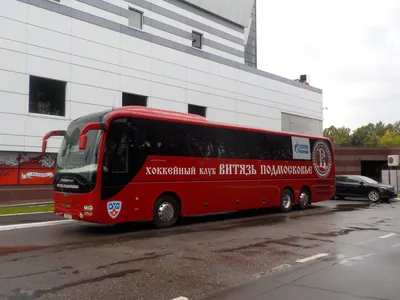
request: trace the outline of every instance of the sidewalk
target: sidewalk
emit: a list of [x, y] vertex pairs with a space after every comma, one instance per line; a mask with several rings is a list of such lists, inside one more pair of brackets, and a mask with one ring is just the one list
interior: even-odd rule
[[34, 206], [49, 205], [53, 204], [53, 200], [49, 199], [44, 199], [41, 201], [34, 200], [14, 201], [0, 201], [0, 208], [13, 207], [19, 207]]
[[35, 205], [47, 204], [52, 203], [52, 186], [0, 186], [0, 207], [18, 206]]

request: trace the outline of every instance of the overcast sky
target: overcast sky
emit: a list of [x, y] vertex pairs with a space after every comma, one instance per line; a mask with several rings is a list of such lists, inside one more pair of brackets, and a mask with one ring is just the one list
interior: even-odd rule
[[324, 113], [324, 128], [332, 125], [349, 127], [353, 129], [369, 122], [392, 122], [400, 120], [400, 0], [337, 0], [333, 1], [319, 0], [257, 0], [258, 18], [258, 68], [276, 74], [289, 78], [296, 78], [301, 74], [310, 74], [311, 85], [323, 89], [324, 106], [328, 108]]

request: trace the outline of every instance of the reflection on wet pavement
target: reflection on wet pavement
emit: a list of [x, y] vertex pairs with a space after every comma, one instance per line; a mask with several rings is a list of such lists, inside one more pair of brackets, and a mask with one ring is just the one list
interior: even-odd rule
[[[154, 229], [150, 223], [125, 224], [116, 226], [80, 224], [4, 232], [0, 232], [0, 293], [4, 299], [81, 299], [83, 292], [86, 299], [161, 299], [170, 300], [182, 295], [192, 300], [276, 271], [283, 265], [289, 265], [298, 259], [319, 253], [351, 253], [353, 247], [360, 249], [360, 241], [371, 239], [400, 227], [398, 203], [372, 205], [366, 201], [328, 201], [312, 205], [312, 209], [305, 211], [296, 210], [286, 215], [270, 209], [183, 219], [177, 227], [162, 230]], [[321, 259], [327, 262], [338, 259], [334, 255]]]

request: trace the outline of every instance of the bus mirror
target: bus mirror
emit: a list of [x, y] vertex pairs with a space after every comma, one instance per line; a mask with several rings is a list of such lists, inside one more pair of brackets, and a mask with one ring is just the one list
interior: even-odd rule
[[47, 144], [47, 140], [43, 139], [42, 144], [42, 153], [45, 153], [46, 152]]
[[46, 151], [47, 145], [47, 141], [50, 137], [57, 136], [64, 136], [66, 135], [66, 131], [64, 130], [59, 130], [55, 131], [51, 131], [46, 134], [43, 138], [42, 143], [42, 152], [45, 153]]
[[81, 150], [85, 150], [86, 148], [87, 142], [87, 138], [86, 134], [90, 131], [95, 130], [104, 130], [104, 131], [108, 130], [108, 124], [104, 123], [90, 123], [88, 124], [82, 128], [79, 139], [79, 149]]
[[86, 149], [87, 141], [87, 136], [85, 135], [81, 135], [79, 139], [79, 148], [80, 150], [84, 150]]

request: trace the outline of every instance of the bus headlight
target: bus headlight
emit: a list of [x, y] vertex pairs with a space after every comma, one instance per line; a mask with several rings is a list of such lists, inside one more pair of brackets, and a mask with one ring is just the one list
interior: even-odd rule
[[93, 206], [91, 205], [84, 205], [84, 211], [93, 211]]

